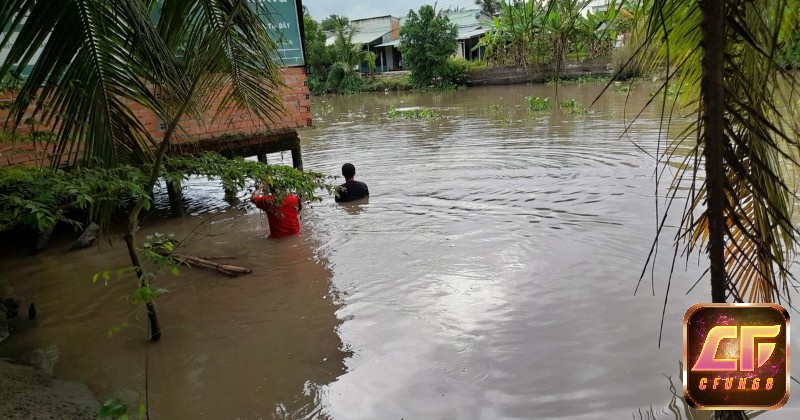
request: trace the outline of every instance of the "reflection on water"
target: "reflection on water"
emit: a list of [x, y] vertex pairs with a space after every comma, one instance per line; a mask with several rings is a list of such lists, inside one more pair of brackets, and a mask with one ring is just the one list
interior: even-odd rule
[[[681, 357], [681, 321], [686, 307], [709, 298], [705, 282], [685, 295], [702, 271], [695, 260], [676, 273], [666, 312], [663, 346], [657, 347], [672, 233], [664, 233], [659, 262], [637, 297], [633, 293], [656, 229], [656, 193], [653, 158], [659, 137], [658, 114], [648, 111], [621, 136], [651, 92], [642, 84], [630, 98], [610, 92], [585, 114], [527, 112], [524, 96], [550, 97], [553, 104], [571, 98], [588, 107], [601, 87], [563, 86], [557, 90], [544, 86], [490, 87], [455, 92], [350, 96], [315, 99], [315, 129], [301, 132], [305, 168], [338, 175], [343, 162], [352, 162], [372, 193], [368, 202], [338, 205], [331, 199], [304, 207], [302, 237], [278, 241], [262, 239], [266, 229], [255, 210], [229, 209], [219, 188], [205, 180], [189, 180], [186, 195], [194, 217], [146, 220], [147, 231], [166, 230], [186, 236], [207, 216], [215, 219], [189, 235], [184, 253], [202, 256], [235, 256], [231, 263], [252, 267], [254, 274], [233, 279], [189, 268], [181, 277], [164, 279], [171, 292], [158, 301], [166, 328], [163, 342], [146, 347], [142, 332], [130, 328], [109, 339], [104, 331], [132, 310], [122, 299], [130, 284], [87, 285], [91, 273], [111, 263], [125, 264], [120, 246], [71, 255], [54, 249], [19, 266], [2, 263], [6, 274], [23, 294], [41, 301], [51, 316], [34, 329], [0, 348], [4, 356], [54, 344], [62, 350], [58, 375], [86, 381], [102, 396], [124, 388], [143, 390], [143, 364], [148, 360], [149, 403], [158, 418], [322, 417], [344, 419], [626, 418], [652, 405], [654, 415], [667, 413], [672, 397], [665, 379]], [[394, 121], [385, 116], [390, 107], [434, 107], [444, 118], [428, 121]], [[763, 419], [795, 418], [799, 412], [792, 403]], [[268, 161], [281, 162], [279, 153]]]

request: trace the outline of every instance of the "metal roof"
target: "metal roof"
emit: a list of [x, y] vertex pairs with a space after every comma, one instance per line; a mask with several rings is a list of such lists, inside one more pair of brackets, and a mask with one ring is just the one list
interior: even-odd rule
[[400, 44], [400, 39], [396, 39], [398, 40], [395, 40], [377, 45], [374, 47], [381, 47], [396, 46]]
[[[378, 31], [361, 31], [357, 30], [351, 39], [351, 43], [355, 45], [364, 44], [368, 44], [382, 38], [391, 31], [386, 31], [382, 29]], [[337, 37], [338, 36], [334, 35], [326, 39], [326, 47], [334, 44]]]
[[467, 31], [459, 31], [457, 38], [459, 40], [463, 40], [471, 38], [477, 36], [481, 36], [485, 34], [488, 30], [488, 28], [483, 28], [479, 27], [473, 28]]

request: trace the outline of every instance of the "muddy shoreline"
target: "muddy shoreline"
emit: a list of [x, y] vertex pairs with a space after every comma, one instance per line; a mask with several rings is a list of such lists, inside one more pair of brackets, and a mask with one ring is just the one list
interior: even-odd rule
[[2, 418], [13, 419], [47, 418], [58, 419], [87, 419], [96, 417], [99, 410], [100, 405], [95, 396], [85, 384], [56, 379], [38, 368], [15, 363], [9, 359], [0, 360], [0, 412], [4, 413]]

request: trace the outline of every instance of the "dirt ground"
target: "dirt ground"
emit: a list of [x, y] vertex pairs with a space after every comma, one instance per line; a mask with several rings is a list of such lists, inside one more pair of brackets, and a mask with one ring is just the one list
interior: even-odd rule
[[16, 364], [6, 360], [0, 360], [0, 411], [4, 419], [91, 419], [96, 417], [100, 404], [86, 385], [54, 379], [49, 375], [37, 368]]

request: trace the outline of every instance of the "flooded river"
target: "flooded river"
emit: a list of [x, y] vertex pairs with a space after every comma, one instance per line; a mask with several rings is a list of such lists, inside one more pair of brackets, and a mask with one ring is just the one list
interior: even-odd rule
[[[44, 349], [50, 352], [56, 376], [87, 383], [102, 400], [114, 395], [147, 403], [153, 419], [318, 418], [343, 419], [617, 419], [650, 413], [670, 419], [670, 377], [680, 393], [681, 323], [684, 311], [693, 303], [710, 300], [706, 279], [686, 295], [702, 272], [696, 257], [688, 265], [681, 260], [673, 277], [660, 349], [659, 330], [671, 258], [673, 228], [664, 234], [657, 263], [633, 295], [656, 231], [656, 208], [663, 212], [665, 185], [657, 189], [654, 174], [659, 132], [659, 113], [647, 110], [623, 137], [624, 128], [650, 97], [648, 85], [637, 86], [629, 96], [609, 91], [587, 112], [528, 112], [524, 96], [548, 97], [552, 103], [573, 98], [588, 108], [602, 86], [572, 85], [554, 87], [521, 85], [440, 93], [380, 94], [314, 99], [315, 128], [301, 132], [305, 168], [338, 175], [343, 162], [352, 162], [372, 193], [368, 203], [340, 206], [330, 198], [303, 209], [302, 236], [276, 241], [264, 239], [266, 221], [248, 204], [229, 207], [216, 183], [198, 179], [187, 183], [186, 197], [192, 215], [179, 219], [148, 218], [141, 233], [171, 232], [184, 242], [184, 254], [230, 258], [223, 261], [253, 268], [253, 274], [236, 278], [183, 267], [180, 276], [160, 276], [159, 285], [171, 290], [157, 301], [165, 330], [161, 343], [147, 344], [141, 309], [126, 302], [133, 286], [130, 277], [91, 284], [93, 273], [127, 264], [121, 241], [69, 254], [64, 240], [37, 257], [3, 260], [0, 274], [17, 295], [36, 302], [40, 320], [0, 345], [0, 356], [27, 357]], [[390, 108], [431, 107], [440, 118], [409, 121], [386, 116]], [[800, 403], [792, 400], [782, 410], [759, 417], [766, 419], [799, 418]], [[269, 155], [269, 163], [292, 162], [288, 153]]]

